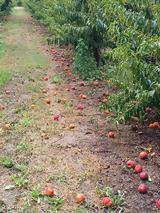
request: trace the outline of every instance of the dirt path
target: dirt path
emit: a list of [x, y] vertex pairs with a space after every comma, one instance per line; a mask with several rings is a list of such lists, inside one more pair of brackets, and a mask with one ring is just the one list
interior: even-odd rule
[[[69, 50], [64, 49], [59, 47], [49, 48], [45, 46], [45, 33], [22, 8], [16, 8], [3, 27], [3, 35], [6, 45], [6, 51], [4, 56], [0, 58], [0, 68], [12, 72], [12, 79], [0, 93], [0, 102], [5, 108], [0, 115], [0, 121], [1, 125], [0, 132], [0, 186], [0, 212], [11, 213], [24, 212], [28, 213], [53, 212], [71, 213], [73, 212], [92, 213], [96, 212], [100, 213], [109, 212], [101, 207], [101, 196], [108, 186], [112, 188], [116, 191], [121, 190], [120, 194], [124, 194], [125, 199], [128, 202], [118, 208], [112, 212], [126, 212], [130, 213], [139, 212], [143, 213], [158, 212], [155, 208], [154, 200], [158, 194], [157, 187], [159, 183], [159, 179], [157, 171], [157, 158], [143, 163], [152, 174], [154, 183], [151, 183], [152, 191], [147, 195], [142, 195], [134, 193], [138, 185], [139, 178], [134, 179], [125, 167], [126, 161], [131, 156], [137, 158], [137, 153], [133, 152], [132, 145], [138, 140], [146, 140], [130, 132], [127, 134], [129, 126], [125, 126], [125, 131], [121, 129], [122, 134], [118, 136], [114, 141], [108, 141], [106, 136], [108, 131], [114, 128], [104, 116], [100, 114], [96, 106], [105, 89], [104, 85], [98, 88], [87, 83], [83, 86], [80, 80], [74, 78], [70, 72], [66, 72], [65, 66], [71, 62]], [[45, 198], [40, 194], [46, 185], [52, 186], [56, 192], [56, 197], [53, 199]], [[75, 197], [77, 193], [84, 193], [87, 198], [87, 204], [79, 206], [75, 203]], [[80, 99], [79, 94], [87, 94], [87, 99]], [[82, 112], [76, 108], [80, 104], [85, 107]], [[54, 115], [59, 115], [59, 122], [53, 119]], [[45, 76], [49, 77], [49, 81], [44, 81]], [[120, 196], [116, 200], [121, 203]], [[132, 144], [129, 145], [130, 139], [132, 137]], [[56, 59], [61, 57], [61, 62]], [[10, 124], [10, 126], [5, 126], [5, 124]], [[151, 207], [146, 208], [147, 204]]]

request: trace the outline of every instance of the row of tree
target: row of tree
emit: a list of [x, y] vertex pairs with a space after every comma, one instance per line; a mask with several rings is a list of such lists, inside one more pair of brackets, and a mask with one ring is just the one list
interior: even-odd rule
[[159, 39], [160, 33], [160, 0], [71, 0], [25, 0], [26, 4], [34, 16], [47, 26], [54, 35], [49, 41], [61, 44], [72, 44], [75, 49], [75, 55], [74, 66], [75, 70], [79, 72], [84, 79], [102, 78], [107, 77], [119, 89], [117, 93], [112, 95], [107, 103], [102, 107], [107, 107], [115, 113], [118, 120], [128, 120], [134, 115], [142, 118], [145, 114], [146, 107], [155, 107], [160, 109], [160, 43]]
[[12, 0], [0, 0], [0, 16], [5, 15], [9, 12], [11, 8], [11, 4]]

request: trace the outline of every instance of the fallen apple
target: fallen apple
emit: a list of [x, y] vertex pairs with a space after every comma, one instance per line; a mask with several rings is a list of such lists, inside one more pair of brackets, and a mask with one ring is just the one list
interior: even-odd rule
[[70, 124], [69, 127], [69, 129], [74, 129], [76, 127], [75, 124]]
[[140, 184], [139, 188], [138, 186], [138, 191], [143, 194], [147, 193], [148, 189], [148, 186], [145, 184]]
[[45, 187], [44, 191], [44, 195], [48, 196], [52, 196], [56, 193], [54, 191], [51, 187]]
[[36, 109], [36, 105], [34, 104], [32, 104], [31, 107], [32, 109]]
[[81, 86], [85, 86], [85, 83], [83, 81], [78, 84]]
[[148, 173], [146, 172], [141, 172], [140, 175], [140, 179], [143, 180], [148, 180]]
[[80, 93], [79, 98], [83, 99], [87, 99], [87, 95], [81, 94]]
[[139, 164], [135, 166], [134, 172], [137, 173], [141, 173], [143, 169], [141, 165], [140, 166]]
[[4, 125], [5, 130], [6, 129], [10, 129], [11, 128], [11, 124], [8, 123]]
[[0, 104], [0, 111], [6, 110], [5, 109], [5, 107], [4, 106]]
[[104, 197], [102, 201], [103, 206], [108, 207], [112, 206], [112, 202], [110, 198], [108, 197]]
[[42, 92], [43, 93], [47, 93], [49, 91], [47, 89], [43, 89]]
[[47, 104], [51, 104], [51, 103], [50, 99], [46, 99], [45, 102]]
[[59, 121], [59, 115], [54, 115], [53, 118], [54, 121]]
[[127, 167], [130, 168], [135, 168], [136, 164], [136, 162], [132, 160], [128, 160], [130, 161], [127, 161]]
[[148, 157], [148, 153], [144, 151], [143, 151], [139, 154], [139, 158], [144, 160], [145, 159]]
[[44, 81], [48, 81], [49, 79], [48, 75], [47, 77], [46, 75], [44, 78]]
[[156, 202], [156, 206], [159, 210], [160, 208], [160, 199], [157, 199]]
[[78, 104], [77, 109], [82, 111], [83, 109], [84, 111], [84, 105], [80, 104]]
[[108, 137], [111, 138], [115, 138], [115, 133], [112, 131], [108, 133]]
[[5, 91], [6, 95], [10, 95], [11, 93], [11, 91], [9, 90], [7, 90]]
[[84, 203], [86, 199], [87, 198], [83, 195], [85, 194], [78, 194], [76, 197], [76, 203], [80, 204], [78, 203]]
[[107, 117], [108, 116], [112, 114], [111, 113], [109, 110], [105, 110], [104, 113]]

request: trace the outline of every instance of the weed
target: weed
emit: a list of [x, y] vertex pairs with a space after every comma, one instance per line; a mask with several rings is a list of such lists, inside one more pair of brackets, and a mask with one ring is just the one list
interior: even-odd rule
[[25, 105], [21, 106], [22, 105], [18, 106], [15, 110], [15, 114], [18, 114], [27, 110], [27, 107]]
[[7, 168], [12, 168], [14, 165], [12, 159], [8, 157], [4, 156], [3, 156], [1, 157], [0, 158], [0, 163]]
[[57, 74], [53, 76], [52, 75], [51, 81], [52, 83], [60, 85], [60, 83], [61, 85], [63, 81], [61, 75]]
[[32, 188], [32, 200], [38, 203], [40, 203], [42, 201], [43, 197], [41, 193], [40, 187], [38, 186], [36, 186]]
[[26, 152], [30, 150], [31, 150], [31, 145], [29, 144], [24, 140], [22, 140], [17, 146], [17, 148], [19, 151]]
[[19, 163], [15, 165], [15, 168], [21, 172], [24, 173], [27, 171], [28, 167], [29, 166], [25, 163]]
[[64, 199], [59, 197], [52, 197], [54, 198], [50, 197], [45, 197], [45, 199], [48, 203], [49, 205], [53, 205], [53, 207], [52, 207], [47, 211], [50, 213], [55, 213], [59, 211], [62, 207], [63, 202], [64, 204]]
[[23, 117], [20, 122], [20, 124], [24, 126], [25, 127], [30, 127], [30, 126], [32, 122], [30, 117], [28, 113], [24, 113], [23, 116]]
[[23, 187], [27, 185], [28, 183], [28, 179], [27, 175], [28, 177], [27, 173], [18, 173], [20, 174], [12, 175], [11, 177], [14, 183], [17, 187]]

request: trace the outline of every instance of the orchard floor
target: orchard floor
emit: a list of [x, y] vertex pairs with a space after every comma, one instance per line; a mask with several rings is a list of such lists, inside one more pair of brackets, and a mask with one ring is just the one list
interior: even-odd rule
[[[73, 77], [72, 73], [63, 70], [70, 61], [72, 53], [70, 49], [56, 46], [50, 47], [46, 45], [47, 34], [43, 28], [37, 24], [23, 8], [15, 8], [10, 16], [5, 21], [1, 27], [0, 31], [5, 44], [5, 51], [4, 55], [0, 57], [0, 70], [6, 70], [12, 73], [12, 80], [4, 87], [0, 89], [0, 105], [6, 108], [0, 112], [0, 208], [0, 212], [9, 213], [17, 213], [21, 212], [32, 213], [50, 212], [71, 213], [77, 212], [88, 213], [122, 212], [129, 213], [146, 213], [159, 212], [155, 205], [155, 201], [160, 195], [160, 157], [159, 153], [160, 136], [159, 132], [152, 131], [141, 125], [138, 126], [138, 131], [133, 132], [130, 125], [121, 125], [118, 130], [112, 125], [106, 116], [98, 111], [98, 103], [108, 86], [101, 82], [99, 87], [94, 86], [87, 82], [83, 87], [80, 83], [82, 81]], [[149, 190], [147, 194], [139, 194], [138, 187], [141, 181], [138, 176], [126, 168], [126, 163], [128, 159], [133, 159], [140, 163], [149, 174], [152, 181], [148, 182]], [[101, 203], [102, 197], [102, 192], [106, 187], [110, 187], [116, 192], [119, 190], [124, 197], [123, 205], [121, 205], [112, 211], [103, 208]], [[55, 188], [56, 195], [54, 199], [45, 199], [41, 194], [46, 185]], [[139, 152], [151, 145], [153, 150], [148, 160], [143, 161], [138, 158]], [[86, 195], [87, 202], [80, 206], [75, 203], [75, 197], [77, 193], [82, 193]], [[107, 135], [110, 130], [116, 131], [116, 139], [108, 139]], [[81, 113], [77, 108], [77, 104], [83, 104], [85, 108]], [[79, 98], [79, 94], [86, 94], [88, 98], [83, 100]], [[60, 115], [58, 122], [53, 120], [53, 115]], [[43, 80], [44, 76], [50, 76], [48, 81]], [[47, 97], [52, 103], [46, 104]], [[47, 89], [47, 93], [42, 92], [43, 89]], [[58, 57], [66, 60], [57, 60]], [[12, 124], [8, 127], [4, 124]], [[70, 124], [74, 125], [72, 130]], [[13, 165], [10, 164], [12, 159]]]

